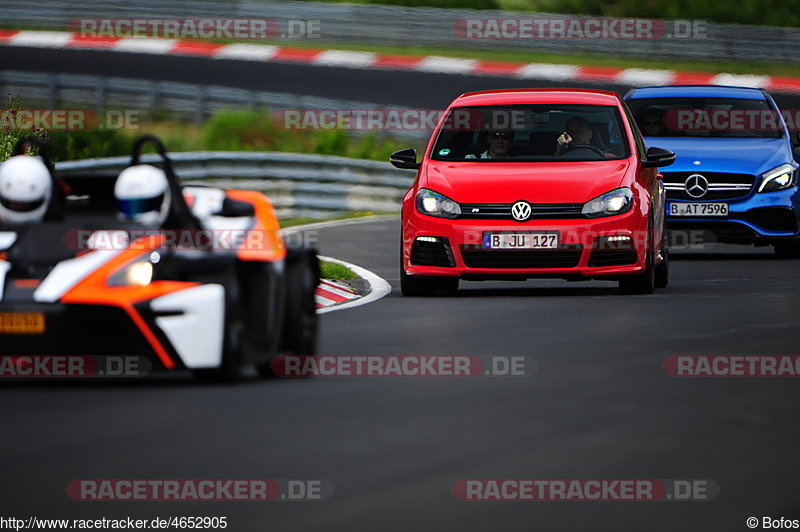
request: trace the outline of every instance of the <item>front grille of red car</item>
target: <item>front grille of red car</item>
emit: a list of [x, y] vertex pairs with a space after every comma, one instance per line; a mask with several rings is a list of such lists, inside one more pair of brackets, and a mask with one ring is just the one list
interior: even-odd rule
[[460, 249], [462, 258], [466, 266], [470, 268], [523, 269], [568, 268], [573, 268], [577, 266], [581, 258], [582, 246], [576, 245], [567, 245], [557, 249], [549, 250], [486, 250], [478, 247], [462, 245]]
[[[512, 203], [462, 203], [460, 206], [462, 214], [458, 218], [465, 219], [501, 219], [514, 220], [511, 213]], [[570, 204], [566, 203], [562, 204], [541, 204], [531, 203], [532, 212], [529, 219], [566, 219], [585, 218], [582, 214], [583, 204]]]

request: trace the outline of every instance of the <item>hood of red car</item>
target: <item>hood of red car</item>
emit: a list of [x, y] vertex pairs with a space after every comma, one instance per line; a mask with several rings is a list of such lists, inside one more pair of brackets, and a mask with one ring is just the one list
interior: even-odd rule
[[527, 163], [457, 162], [428, 161], [420, 186], [439, 192], [460, 203], [511, 203], [522, 199], [534, 203], [582, 203], [611, 190], [622, 186], [630, 163], [626, 160], [609, 161]]

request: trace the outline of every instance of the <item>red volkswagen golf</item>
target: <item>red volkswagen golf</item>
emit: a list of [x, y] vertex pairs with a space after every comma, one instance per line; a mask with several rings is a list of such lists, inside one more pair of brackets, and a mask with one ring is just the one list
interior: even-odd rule
[[616, 92], [568, 89], [521, 89], [466, 93], [455, 100], [443, 115], [420, 163], [413, 148], [392, 153], [391, 163], [398, 168], [419, 169], [414, 184], [404, 197], [402, 211], [401, 287], [404, 295], [420, 296], [455, 291], [460, 280], [516, 280], [549, 276], [573, 280], [601, 279], [618, 281], [622, 293], [649, 293], [668, 284], [668, 256], [665, 231], [664, 188], [658, 168], [673, 163], [676, 154], [656, 147], [647, 148], [627, 107]]

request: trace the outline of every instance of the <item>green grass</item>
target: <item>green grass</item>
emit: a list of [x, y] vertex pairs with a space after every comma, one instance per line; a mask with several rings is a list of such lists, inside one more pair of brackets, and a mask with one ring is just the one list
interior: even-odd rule
[[343, 281], [355, 279], [358, 277], [352, 270], [340, 264], [326, 261], [320, 261], [321, 273], [322, 278], [334, 281]]
[[495, 9], [534, 12], [619, 17], [673, 19], [702, 19], [725, 23], [780, 26], [800, 26], [800, 16], [795, 3], [784, 0], [739, 0], [735, 2], [725, 2], [705, 0], [505, 0], [336, 0], [344, 2], [414, 6], [422, 5], [432, 7], [478, 9]]
[[[279, 219], [281, 228], [285, 228], [314, 223], [319, 223], [328, 221], [368, 217], [377, 214], [371, 211], [351, 211], [353, 212], [344, 213], [340, 215], [325, 218], [321, 219], [317, 218], [301, 217]], [[383, 215], [388, 213], [379, 213]]]

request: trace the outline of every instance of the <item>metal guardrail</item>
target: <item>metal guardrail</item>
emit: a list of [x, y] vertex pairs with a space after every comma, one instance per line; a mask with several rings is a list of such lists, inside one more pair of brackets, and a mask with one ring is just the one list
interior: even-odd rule
[[[402, 197], [411, 185], [414, 175], [412, 171], [395, 169], [387, 162], [372, 161], [333, 156], [272, 152], [176, 152], [169, 154], [176, 172], [185, 184], [201, 184], [226, 188], [258, 190], [268, 195], [280, 217], [301, 217], [320, 218], [351, 211], [399, 212]], [[130, 156], [62, 162], [55, 164], [60, 175], [116, 175], [130, 163]], [[149, 154], [143, 157], [144, 163], [159, 163], [158, 155]]]
[[[422, 45], [469, 49], [515, 50], [574, 54], [584, 52], [618, 56], [661, 57], [701, 60], [799, 62], [800, 28], [789, 28], [706, 23], [705, 38], [638, 39], [633, 46], [630, 40], [463, 40], [454, 33], [454, 22], [464, 18], [565, 18], [559, 15], [524, 12], [471, 10], [294, 1], [184, 0], [165, 2], [158, 0], [129, 0], [118, 2], [47, 0], [40, 2], [14, 2], [2, 0], [0, 4], [1, 24], [7, 26], [33, 26], [65, 29], [70, 21], [82, 18], [178, 18], [201, 17], [297, 19], [321, 21], [321, 39], [330, 43], [364, 43], [415, 46]], [[672, 22], [667, 21], [667, 31], [674, 30]]]
[[[23, 96], [26, 107], [30, 108], [36, 105], [44, 105], [50, 109], [66, 107], [95, 109], [99, 114], [109, 109], [137, 110], [146, 112], [150, 117], [157, 116], [160, 111], [167, 111], [171, 117], [188, 119], [201, 123], [218, 111], [231, 108], [264, 109], [270, 112], [293, 109], [315, 109], [364, 110], [382, 108], [379, 104], [275, 92], [247, 90], [221, 86], [85, 75], [31, 72], [25, 71], [0, 70], [0, 95]], [[430, 131], [388, 131], [382, 132], [391, 136], [410, 139], [428, 138]]]

